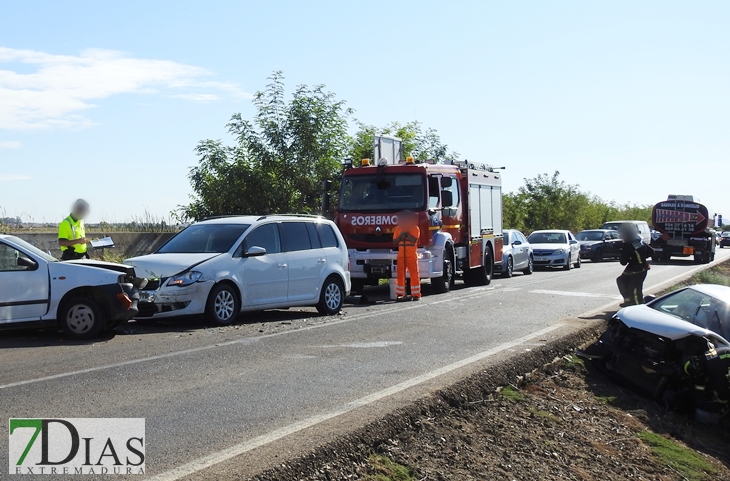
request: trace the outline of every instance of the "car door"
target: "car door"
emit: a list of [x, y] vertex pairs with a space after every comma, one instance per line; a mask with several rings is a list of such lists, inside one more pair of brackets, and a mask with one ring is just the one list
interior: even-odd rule
[[47, 266], [45, 261], [35, 259], [29, 255], [4, 242], [0, 241], [0, 304], [0, 324], [13, 322], [36, 321], [46, 314], [48, 308], [50, 287]]
[[[240, 250], [240, 269], [242, 273], [243, 287], [242, 306], [257, 305], [286, 304], [288, 291], [288, 267], [287, 254], [282, 252], [278, 228], [275, 222], [258, 226], [244, 238]], [[254, 247], [261, 247], [267, 251], [264, 255], [247, 257], [245, 253]]]
[[[326, 255], [321, 248], [317, 237], [311, 238], [317, 232], [309, 230], [306, 222], [282, 222], [278, 224], [282, 245], [282, 251], [286, 253], [289, 266], [289, 277], [288, 302], [308, 301], [317, 299], [322, 275], [327, 263]], [[315, 245], [311, 244], [314, 239]]]
[[571, 232], [567, 232], [569, 246], [568, 246], [570, 254], [569, 258], [569, 262], [573, 263], [578, 261], [580, 254], [580, 247], [579, 243]]
[[604, 252], [604, 257], [609, 258], [614, 258], [620, 256], [620, 251], [621, 243], [618, 237], [618, 233], [614, 231], [611, 231], [605, 234], [605, 243], [607, 248]]
[[529, 247], [526, 239], [522, 233], [518, 231], [514, 231], [514, 238], [513, 243], [515, 241], [519, 241], [517, 259], [518, 257], [518, 261], [514, 264], [516, 269], [521, 269], [528, 266], [529, 258]]

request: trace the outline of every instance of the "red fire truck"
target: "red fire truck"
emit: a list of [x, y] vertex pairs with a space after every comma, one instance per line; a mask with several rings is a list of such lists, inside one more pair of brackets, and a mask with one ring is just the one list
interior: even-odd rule
[[361, 290], [365, 285], [376, 285], [379, 279], [396, 277], [397, 251], [393, 244], [393, 232], [398, 222], [398, 213], [406, 210], [418, 213], [421, 236], [418, 245], [420, 278], [429, 278], [436, 292], [447, 292], [452, 288], [456, 277], [461, 276], [468, 285], [485, 285], [491, 282], [494, 263], [502, 261], [502, 205], [501, 174], [489, 165], [463, 161], [450, 164], [415, 163], [411, 157], [402, 162], [390, 162], [384, 158], [374, 166], [365, 158], [361, 166], [345, 168], [335, 221], [345, 238], [348, 246], [353, 291]]

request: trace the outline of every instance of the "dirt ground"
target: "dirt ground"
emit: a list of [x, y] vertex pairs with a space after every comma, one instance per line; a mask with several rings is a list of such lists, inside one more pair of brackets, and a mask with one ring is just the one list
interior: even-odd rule
[[[673, 412], [628, 388], [618, 385], [575, 356], [576, 346], [588, 346], [605, 328], [605, 323], [599, 323], [560, 341], [518, 356], [464, 380], [451, 387], [296, 459], [255, 477], [256, 481], [298, 480], [303, 481], [357, 480], [361, 481], [536, 480], [617, 481], [621, 480], [694, 481], [730, 480], [730, 415], [719, 425], [707, 426], [693, 420], [691, 414]], [[698, 274], [675, 287], [696, 283], [714, 283], [730, 285], [730, 261]]]
[[[459, 383], [446, 391], [393, 414], [359, 431], [253, 478], [258, 481], [290, 480], [313, 481], [356, 480], [365, 481], [526, 480], [601, 480], [704, 481], [730, 479], [730, 425], [707, 426], [694, 421], [689, 415], [671, 412], [651, 400], [612, 382], [570, 352], [588, 340], [583, 334], [562, 341], [570, 350], [557, 345], [540, 354], [537, 349], [516, 362], [509, 362]], [[527, 374], [524, 367], [531, 364], [544, 366]], [[543, 364], [536, 364], [537, 359], [551, 355]], [[591, 328], [594, 337], [604, 329]]]
[[[532, 379], [521, 387], [509, 386], [464, 409], [455, 409], [432, 418], [424, 415], [416, 428], [379, 447], [377, 454], [409, 468], [411, 479], [418, 480], [648, 480], [697, 480], [730, 479], [730, 429], [726, 426], [704, 426], [683, 415], [669, 412], [652, 401], [614, 384], [573, 356], [567, 356], [543, 372], [533, 373]], [[398, 480], [372, 457], [361, 479]], [[667, 445], [675, 450], [667, 453]]]

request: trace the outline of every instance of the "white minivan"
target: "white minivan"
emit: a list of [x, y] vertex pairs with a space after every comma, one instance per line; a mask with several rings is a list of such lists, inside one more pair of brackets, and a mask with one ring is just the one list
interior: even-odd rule
[[620, 231], [622, 226], [627, 224], [632, 225], [635, 227], [643, 242], [648, 245], [652, 240], [652, 235], [650, 227], [646, 221], [630, 220], [623, 220], [619, 221], [613, 221], [605, 222], [600, 229], [608, 229], [618, 231]]
[[340, 311], [351, 286], [346, 243], [335, 224], [321, 217], [288, 215], [242, 216], [214, 218], [195, 223], [183, 230], [152, 254], [129, 259], [125, 262], [133, 266], [139, 275], [148, 278], [148, 285], [140, 293], [140, 317], [164, 317], [203, 314], [208, 322], [218, 325], [228, 325], [234, 322], [239, 312], [300, 306], [315, 306], [321, 314], [335, 315]]

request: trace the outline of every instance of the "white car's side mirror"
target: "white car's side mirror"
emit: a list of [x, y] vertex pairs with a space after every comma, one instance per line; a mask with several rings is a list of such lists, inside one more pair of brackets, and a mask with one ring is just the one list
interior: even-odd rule
[[266, 254], [266, 249], [262, 247], [257, 246], [253, 246], [247, 250], [244, 255], [244, 257], [253, 257], [262, 256]]

